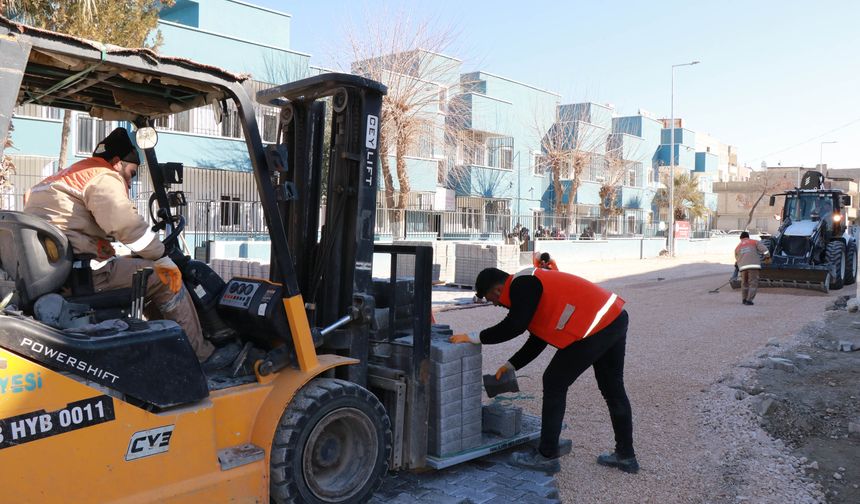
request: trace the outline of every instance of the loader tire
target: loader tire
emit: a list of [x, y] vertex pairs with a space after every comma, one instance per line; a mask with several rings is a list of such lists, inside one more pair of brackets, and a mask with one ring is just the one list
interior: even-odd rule
[[294, 503], [341, 503], [366, 502], [381, 483], [388, 470], [392, 437], [390, 421], [385, 409], [378, 399], [366, 389], [354, 383], [336, 379], [317, 378], [305, 385], [291, 401], [281, 418], [273, 439], [270, 469], [270, 495], [272, 502], [279, 504]]
[[830, 281], [829, 290], [837, 290], [843, 287], [846, 270], [846, 263], [845, 244], [841, 241], [835, 240], [827, 244], [826, 251], [826, 256], [828, 264], [830, 268]]
[[846, 255], [846, 267], [844, 281], [844, 285], [851, 285], [856, 282], [857, 268], [857, 246], [856, 242], [852, 242], [847, 246]]

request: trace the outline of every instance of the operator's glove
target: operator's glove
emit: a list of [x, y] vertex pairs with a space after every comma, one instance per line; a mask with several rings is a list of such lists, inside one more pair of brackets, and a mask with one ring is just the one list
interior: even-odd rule
[[496, 380], [501, 380], [501, 377], [508, 372], [514, 372], [515, 370], [514, 366], [507, 360], [497, 371], [495, 375]]
[[763, 261], [766, 264], [771, 264], [772, 260], [772, 259], [769, 255], [765, 257]]
[[176, 293], [182, 288], [182, 276], [180, 271], [176, 264], [168, 257], [163, 257], [154, 262], [155, 271], [162, 283], [169, 287], [171, 292]]
[[472, 332], [465, 334], [456, 334], [450, 337], [449, 340], [452, 343], [464, 343], [481, 344], [479, 332]]

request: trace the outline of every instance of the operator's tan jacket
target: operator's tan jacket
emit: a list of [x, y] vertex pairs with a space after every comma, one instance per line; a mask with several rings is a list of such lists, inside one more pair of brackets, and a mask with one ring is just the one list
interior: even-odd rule
[[75, 254], [94, 254], [97, 260], [91, 265], [96, 270], [117, 255], [111, 241], [120, 241], [140, 257], [152, 260], [160, 259], [164, 252], [164, 246], [147, 223], [138, 213], [129, 198], [126, 183], [120, 174], [106, 161], [95, 156], [81, 161], [43, 180], [31, 189], [25, 203], [24, 212], [41, 217], [56, 226], [65, 233]]
[[760, 241], [748, 238], [744, 238], [736, 247], [735, 252], [736, 263], [740, 271], [755, 269], [761, 269], [761, 257], [767, 257], [769, 253], [768, 249]]

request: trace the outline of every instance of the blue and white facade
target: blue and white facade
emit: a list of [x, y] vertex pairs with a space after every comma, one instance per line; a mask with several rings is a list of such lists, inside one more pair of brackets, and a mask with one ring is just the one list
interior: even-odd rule
[[[562, 171], [562, 204], [566, 208], [573, 199], [578, 216], [601, 216], [601, 187], [606, 185], [612, 160], [621, 168], [615, 205], [619, 222], [652, 222], [659, 167], [669, 165], [669, 131], [662, 122], [647, 115], [623, 115], [608, 105], [588, 102], [563, 104], [560, 94], [485, 71], [467, 71], [456, 57], [424, 51], [414, 71], [417, 78], [433, 74], [426, 84], [439, 98], [421, 111], [424, 123], [406, 156], [410, 185], [409, 209], [431, 212], [453, 212], [471, 215], [507, 215], [516, 220], [553, 215], [557, 197], [545, 161], [545, 135], [552, 131], [564, 131], [568, 147], [588, 153], [589, 164], [581, 173], [576, 194], [571, 194], [572, 170]], [[306, 77], [322, 71], [311, 64], [311, 55], [293, 49], [290, 14], [235, 0], [176, 0], [175, 5], [161, 12], [158, 26], [163, 43], [159, 50], [164, 54], [183, 57], [253, 77], [248, 86], [257, 89]], [[203, 215], [213, 233], [263, 229], [263, 222], [238, 122], [232, 110], [218, 123], [210, 107], [205, 107], [158, 120], [160, 161], [177, 161], [186, 164], [185, 190], [193, 213]], [[47, 107], [28, 105], [15, 111], [14, 150], [7, 150], [18, 166], [15, 191], [19, 193], [56, 170], [63, 112]], [[717, 209], [711, 185], [722, 179], [727, 157], [713, 138], [698, 146], [695, 131], [678, 127], [675, 136], [676, 165], [697, 175], [709, 206]], [[67, 165], [88, 156], [99, 139], [117, 125], [73, 112]], [[263, 141], [274, 142], [277, 129], [277, 109], [258, 105], [256, 112]], [[150, 191], [144, 184], [135, 186], [132, 193], [144, 201]], [[389, 145], [389, 161], [392, 172], [396, 169], [393, 146]], [[452, 136], [452, 104], [458, 105]]]

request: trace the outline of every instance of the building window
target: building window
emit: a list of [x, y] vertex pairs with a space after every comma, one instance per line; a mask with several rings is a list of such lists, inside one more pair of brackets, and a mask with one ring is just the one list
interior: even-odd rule
[[501, 168], [511, 170], [513, 167], [513, 148], [505, 146], [501, 148]]
[[158, 129], [167, 130], [172, 130], [172, 120], [173, 116], [171, 115], [169, 116], [164, 116], [156, 118], [154, 123], [154, 127]]
[[173, 128], [175, 131], [186, 132], [192, 132], [191, 115], [190, 111], [184, 111], [173, 115]]
[[62, 118], [62, 109], [34, 104], [27, 104], [15, 108], [14, 113], [15, 116], [28, 117], [46, 119], [58, 120]]
[[277, 138], [278, 118], [277, 113], [272, 110], [263, 110], [261, 125], [262, 127], [262, 139], [264, 142], [273, 143], [277, 142]]
[[103, 139], [116, 127], [116, 123], [112, 121], [105, 121], [84, 115], [78, 115], [76, 137], [76, 154], [81, 155], [90, 156], [95, 149], [98, 142]]
[[228, 108], [227, 113], [223, 116], [221, 124], [221, 136], [231, 138], [241, 138], [240, 126], [237, 109], [232, 108]]
[[544, 156], [539, 152], [531, 152], [531, 161], [532, 173], [535, 175], [541, 176], [545, 174], [546, 171], [545, 160]]
[[237, 226], [240, 222], [240, 199], [236, 196], [222, 195], [220, 199], [220, 218], [221, 226]]
[[487, 166], [509, 170], [512, 169], [513, 149], [513, 138], [509, 137], [489, 137], [486, 142], [486, 150], [488, 155]]

